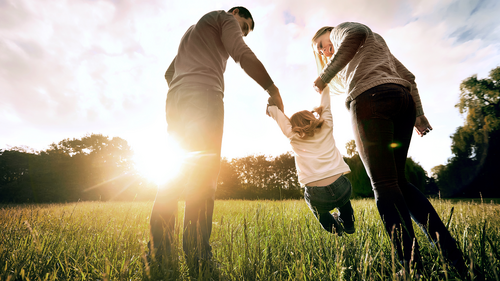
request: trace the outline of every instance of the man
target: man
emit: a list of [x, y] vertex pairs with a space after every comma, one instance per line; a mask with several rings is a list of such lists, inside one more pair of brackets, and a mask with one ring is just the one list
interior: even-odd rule
[[279, 108], [283, 111], [283, 105], [279, 91], [262, 64], [242, 39], [254, 28], [255, 24], [249, 11], [243, 7], [235, 7], [226, 12], [221, 10], [207, 13], [194, 25], [190, 27], [181, 39], [177, 54], [165, 74], [169, 88], [166, 105], [166, 114], [169, 135], [175, 138], [191, 156], [183, 165], [181, 175], [174, 181], [170, 182], [166, 188], [159, 190], [153, 207], [150, 224], [151, 232], [150, 251], [158, 257], [169, 256], [179, 195], [183, 194], [186, 202], [185, 207], [183, 245], [184, 253], [196, 262], [200, 260], [210, 260], [212, 255], [209, 240], [211, 234], [215, 192], [220, 165], [220, 155], [223, 130], [224, 109], [223, 105], [224, 85], [223, 75], [229, 55], [239, 63], [246, 73], [265, 89]]

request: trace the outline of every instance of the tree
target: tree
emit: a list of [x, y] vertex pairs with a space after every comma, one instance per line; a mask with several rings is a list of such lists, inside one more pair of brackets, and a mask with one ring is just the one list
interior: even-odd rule
[[27, 149], [18, 147], [14, 147], [8, 150], [0, 150], [0, 198], [2, 201], [17, 202], [25, 201], [30, 198], [32, 201], [37, 202], [38, 198], [37, 198], [35, 190], [31, 188], [31, 184], [30, 179], [32, 175], [30, 174], [31, 170], [30, 168], [35, 160], [34, 152], [29, 153]]
[[[351, 182], [353, 189], [353, 197], [373, 197], [374, 195], [372, 188], [370, 179], [367, 174], [366, 170], [356, 149], [356, 145], [354, 140], [350, 140], [350, 141], [346, 143], [347, 154], [351, 157], [344, 157], [344, 161], [347, 163], [351, 170], [346, 176]], [[428, 192], [426, 189], [429, 180], [425, 171], [421, 166], [410, 157], [408, 157], [406, 161], [405, 170], [405, 175], [408, 181], [416, 186], [420, 190], [425, 193], [435, 192], [430, 190]]]
[[276, 157], [270, 157], [263, 155], [254, 155], [233, 159], [231, 163], [239, 179], [243, 198], [248, 199], [273, 199], [298, 198], [302, 196], [296, 173], [294, 156], [288, 152]]
[[344, 157], [344, 160], [348, 165], [351, 171], [351, 172], [344, 175], [350, 180], [353, 190], [353, 197], [373, 197], [374, 194], [372, 189], [371, 182], [368, 176], [364, 166], [358, 153], [354, 153], [351, 157]]
[[358, 154], [356, 147], [355, 140], [351, 140], [346, 143], [345, 147], [347, 151], [347, 155], [350, 157], [354, 156], [354, 155]]
[[238, 176], [237, 172], [235, 168], [232, 164], [226, 157], [221, 160], [221, 166], [219, 175], [216, 193], [215, 195], [217, 199], [232, 199], [243, 198], [240, 180]]
[[17, 148], [0, 151], [0, 200], [11, 202], [24, 202], [28, 201], [41, 202], [58, 202], [84, 200], [107, 200], [127, 196], [133, 198], [134, 194], [138, 192], [140, 182], [140, 178], [135, 174], [131, 160], [132, 152], [126, 141], [118, 137], [112, 138], [98, 134], [92, 134], [79, 139], [65, 139], [56, 144], [51, 144], [49, 150], [38, 152], [29, 152], [25, 149]]
[[478, 167], [484, 164], [488, 150], [490, 134], [500, 128], [500, 66], [490, 71], [490, 78], [482, 79], [478, 80], [476, 75], [471, 76], [463, 81], [460, 86], [460, 98], [459, 103], [455, 105], [461, 114], [466, 115], [464, 126], [458, 128], [457, 132], [453, 136], [452, 151], [454, 155], [468, 157], [479, 161]]
[[25, 180], [27, 175], [29, 171], [29, 154], [21, 150], [14, 149], [8, 150], [0, 150], [0, 183], [3, 185], [14, 182], [18, 184]]
[[298, 181], [294, 157], [290, 151], [275, 157], [271, 157], [263, 155], [252, 155], [240, 158], [236, 158], [229, 161], [224, 158], [221, 162], [221, 170], [219, 174], [216, 198], [225, 199], [231, 198], [236, 199], [298, 199], [303, 197], [303, 192]]
[[278, 190], [279, 192], [280, 199], [297, 199], [303, 197], [303, 191], [298, 181], [298, 177], [296, 168], [295, 163], [295, 159], [294, 155], [290, 151], [273, 158], [271, 163], [275, 173], [276, 177], [275, 185], [274, 190]]
[[58, 178], [61, 188], [60, 192], [65, 194], [68, 201], [82, 200], [107, 200], [115, 197], [122, 193], [132, 179], [129, 178], [133, 169], [131, 160], [132, 152], [126, 141], [118, 137], [110, 138], [101, 134], [89, 134], [80, 139], [65, 139], [56, 144], [51, 144], [51, 148], [46, 151], [51, 157], [50, 165], [52, 165], [54, 171], [59, 171]]
[[356, 145], [355, 140], [349, 140], [345, 145], [347, 152], [348, 157], [344, 157], [344, 160], [348, 165], [351, 171], [351, 172], [345, 175], [350, 181], [352, 185], [353, 191], [352, 197], [373, 197], [374, 195], [372, 188], [371, 183], [364, 166], [358, 153]]
[[429, 179], [427, 175], [427, 173], [419, 163], [414, 161], [411, 157], [406, 158], [405, 169], [405, 175], [407, 180], [419, 189], [422, 193], [427, 194], [432, 193], [432, 190], [427, 190], [427, 186]]
[[494, 175], [500, 168], [498, 162], [500, 139], [499, 133], [500, 129], [500, 66], [490, 71], [489, 78], [479, 79], [474, 75], [464, 80], [460, 86], [460, 101], [455, 105], [461, 114], [465, 116], [464, 125], [459, 127], [451, 137], [452, 141], [451, 151], [453, 155], [448, 161], [447, 166], [436, 169], [437, 183], [440, 189], [445, 190], [449, 195], [470, 194], [478, 196], [479, 192], [495, 194], [496, 188], [487, 188]]

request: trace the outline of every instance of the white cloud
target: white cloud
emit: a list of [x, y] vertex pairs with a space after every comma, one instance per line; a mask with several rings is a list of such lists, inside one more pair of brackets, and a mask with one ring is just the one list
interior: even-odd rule
[[[145, 145], [161, 145], [165, 132], [164, 105], [167, 87], [162, 75], [175, 55], [179, 41], [187, 28], [208, 11], [231, 8], [242, 4], [232, 1], [197, 1], [193, 2], [153, 0], [143, 1], [45, 1], [8, 0], [0, 2], [0, 90], [0, 119], [3, 129], [0, 139], [0, 148], [9, 145], [26, 145], [39, 149], [68, 137], [79, 137], [92, 132], [125, 138], [137, 152]], [[402, 1], [394, 0], [372, 1], [290, 1], [281, 0], [244, 3], [254, 16], [256, 28], [245, 40], [265, 66], [282, 93], [287, 114], [314, 107], [320, 101], [310, 85], [317, 75], [310, 45], [311, 36], [322, 26], [338, 24], [345, 21], [363, 22], [385, 37], [392, 51], [416, 76], [426, 113], [434, 127], [434, 131], [424, 138], [414, 138], [410, 154], [428, 170], [433, 166], [444, 163], [449, 155], [449, 136], [462, 121], [454, 105], [458, 99], [458, 87], [462, 80], [475, 73], [484, 76], [500, 63], [499, 47], [498, 6], [494, 0], [476, 1]], [[272, 120], [265, 115], [266, 93], [230, 59], [226, 70], [226, 119], [223, 152], [224, 156], [235, 157], [256, 153], [275, 155], [290, 150], [288, 143]], [[350, 118], [344, 104], [345, 96], [332, 97], [337, 145], [345, 153], [344, 144], [352, 138]]]
[[444, 7], [448, 7], [449, 5], [455, 1], [456, 0], [438, 0], [440, 1], [432, 0], [410, 0], [409, 2], [411, 3], [413, 7], [411, 15], [412, 17], [416, 17], [427, 16], [434, 11], [435, 11]]
[[428, 171], [433, 167], [440, 164], [445, 164], [451, 153], [450, 147], [451, 143], [450, 137], [455, 131], [457, 127], [463, 124], [463, 120], [455, 106], [458, 101], [459, 87], [460, 83], [466, 78], [485, 69], [489, 70], [497, 66], [500, 61], [500, 51], [492, 46], [479, 39], [459, 43], [457, 38], [449, 36], [450, 31], [455, 28], [445, 21], [439, 21], [431, 23], [423, 20], [416, 20], [404, 26], [391, 29], [385, 32], [384, 36], [393, 53], [414, 73], [426, 115], [434, 129], [432, 133], [421, 139], [417, 138], [416, 134], [409, 153]]

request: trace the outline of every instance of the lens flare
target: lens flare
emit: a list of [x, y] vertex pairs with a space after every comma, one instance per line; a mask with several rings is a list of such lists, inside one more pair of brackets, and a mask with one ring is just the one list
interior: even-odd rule
[[155, 183], [160, 187], [164, 187], [167, 182], [179, 174], [185, 160], [187, 154], [173, 138], [168, 137], [164, 145], [159, 147], [149, 147], [141, 149], [134, 158], [135, 165], [138, 172], [149, 180]]
[[399, 143], [391, 143], [390, 146], [392, 148], [396, 148], [401, 146], [401, 144]]

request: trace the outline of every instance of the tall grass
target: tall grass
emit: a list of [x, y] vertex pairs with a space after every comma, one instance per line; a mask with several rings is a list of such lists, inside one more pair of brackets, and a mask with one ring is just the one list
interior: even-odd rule
[[[183, 210], [183, 204], [179, 203], [179, 217], [174, 245], [173, 258], [161, 263], [148, 260], [145, 255], [149, 236], [149, 219], [152, 203], [86, 202], [63, 204], [0, 206], [0, 280], [247, 280], [391, 280], [397, 278], [396, 273], [401, 269], [393, 252], [373, 200], [352, 200], [356, 218], [356, 234], [339, 237], [328, 233], [322, 229], [304, 202], [292, 201], [216, 201], [211, 242], [217, 266], [215, 270], [205, 271], [202, 267], [197, 275], [190, 272], [182, 252], [181, 230]], [[483, 202], [432, 200], [433, 204], [461, 247], [471, 271], [465, 280], [499, 280], [500, 256], [500, 204]], [[427, 273], [424, 280], [456, 280], [458, 274], [444, 262], [438, 247], [429, 243], [421, 230], [416, 230]], [[401, 279], [410, 281], [413, 277], [409, 274]]]

